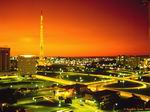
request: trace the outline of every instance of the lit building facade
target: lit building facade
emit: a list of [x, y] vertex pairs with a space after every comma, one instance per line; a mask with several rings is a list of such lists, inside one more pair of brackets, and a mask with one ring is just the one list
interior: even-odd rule
[[118, 66], [119, 65], [123, 67], [132, 68], [140, 67], [139, 66], [142, 59], [142, 57], [136, 56], [119, 56], [116, 58], [116, 62]]
[[19, 71], [21, 75], [29, 75], [37, 73], [36, 72], [37, 57], [32, 55], [20, 55], [22, 56], [18, 56], [18, 73]]
[[17, 63], [18, 65], [17, 58], [17, 57], [10, 57], [10, 71], [17, 71], [17, 65], [18, 67]]

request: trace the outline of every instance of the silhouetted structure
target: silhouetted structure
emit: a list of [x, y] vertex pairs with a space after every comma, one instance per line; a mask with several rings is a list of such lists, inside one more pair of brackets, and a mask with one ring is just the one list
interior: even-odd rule
[[0, 72], [4, 72], [9, 71], [9, 65], [10, 61], [9, 63], [10, 53], [10, 48], [0, 48]]
[[129, 110], [127, 111], [132, 110], [145, 110], [145, 108], [149, 107], [147, 105], [149, 104], [147, 103], [146, 107], [145, 105], [145, 101], [140, 98], [141, 97], [134, 95], [136, 94], [132, 94], [132, 97], [128, 98], [124, 98], [120, 99], [116, 104], [118, 105], [115, 105], [114, 109], [117, 110]]

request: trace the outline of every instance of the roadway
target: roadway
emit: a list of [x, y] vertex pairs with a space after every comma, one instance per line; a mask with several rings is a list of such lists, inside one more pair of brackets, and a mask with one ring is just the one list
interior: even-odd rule
[[[77, 75], [84, 75], [82, 76], [86, 75], [93, 76], [97, 77], [102, 78], [114, 79], [118, 81], [118, 80], [122, 80], [131, 82], [136, 83], [142, 85], [138, 87], [135, 87], [129, 88], [130, 87], [126, 88], [122, 88], [125, 89], [142, 89], [147, 87], [147, 85], [150, 85], [150, 83], [139, 81], [134, 80], [130, 79], [130, 75], [129, 77], [121, 77], [109, 76], [100, 74], [94, 75], [96, 74], [88, 74], [78, 73], [74, 73]], [[92, 83], [94, 84], [96, 82], [92, 82], [89, 84], [93, 84]], [[72, 75], [73, 75], [73, 73], [69, 74]], [[108, 80], [108, 82], [109, 82], [109, 81]], [[121, 88], [120, 87], [120, 89], [121, 89]]]
[[32, 75], [33, 78], [35, 78], [43, 80], [51, 81], [63, 84], [67, 85], [76, 84], [76, 82], [66, 80], [55, 78], [45, 76], [39, 75]]
[[18, 78], [18, 76], [16, 75], [8, 76], [10, 75], [6, 75], [4, 76], [0, 76], [0, 79], [12, 79], [10, 78], [14, 79], [12, 78]]
[[[132, 93], [128, 92], [126, 92], [118, 90], [119, 89], [123, 89], [121, 88], [115, 88], [103, 87], [106, 85], [112, 84], [117, 82], [118, 80], [122, 80], [131, 82], [140, 84], [142, 86], [136, 87], [132, 87], [122, 88], [125, 89], [140, 89], [147, 88], [147, 84], [150, 85], [149, 83], [138, 81], [130, 79], [130, 77], [121, 77], [109, 76], [98, 74], [99, 75], [91, 74], [76, 73], [72, 73], [68, 72], [65, 74], [72, 75], [83, 75], [83, 76], [85, 75], [94, 76], [102, 78], [108, 78], [112, 80], [101, 81], [95, 82], [85, 83], [81, 83], [84, 84], [88, 85], [90, 89], [95, 90], [99, 90], [97, 89], [101, 90], [106, 89], [112, 90], [116, 90], [120, 91], [121, 96], [127, 97], [131, 97]], [[76, 84], [77, 82], [65, 80], [62, 79], [52, 78], [45, 76], [38, 75], [34, 75], [34, 77], [44, 80], [57, 82], [59, 83], [71, 85], [69, 84]], [[135, 94], [139, 96], [144, 100], [150, 100], [150, 97], [145, 95], [137, 94]]]
[[[93, 76], [101, 78], [115, 79], [116, 81], [121, 80], [127, 81], [139, 84], [142, 86], [134, 87], [120, 88], [116, 88], [119, 89], [142, 89], [147, 87], [147, 85], [150, 85], [149, 83], [145, 82], [138, 81], [130, 79], [130, 77], [121, 77], [109, 76], [98, 74], [99, 75], [91, 74], [77, 73], [73, 73], [67, 72], [68, 75], [81, 75], [85, 76], [90, 75], [88, 76]], [[58, 83], [69, 85], [79, 83], [79, 82], [70, 81], [62, 79], [55, 78], [39, 75], [32, 75], [32, 77], [44, 80], [57, 82]], [[87, 83], [83, 83], [81, 84], [91, 85], [97, 83], [96, 81], [94, 82]], [[100, 84], [104, 82], [102, 81], [97, 82], [100, 83]], [[111, 80], [108, 80], [109, 83]], [[107, 82], [107, 80], [104, 81]]]

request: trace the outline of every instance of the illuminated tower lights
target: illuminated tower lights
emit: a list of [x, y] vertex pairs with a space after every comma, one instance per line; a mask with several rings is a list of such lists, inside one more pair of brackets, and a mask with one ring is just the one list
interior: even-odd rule
[[38, 65], [43, 65], [41, 66], [46, 65], [46, 61], [44, 57], [44, 41], [43, 28], [43, 13], [41, 9], [40, 23], [40, 54], [39, 58]]
[[40, 59], [43, 59], [44, 57], [44, 47], [43, 34], [43, 18], [42, 9], [41, 11], [41, 17], [40, 30]]

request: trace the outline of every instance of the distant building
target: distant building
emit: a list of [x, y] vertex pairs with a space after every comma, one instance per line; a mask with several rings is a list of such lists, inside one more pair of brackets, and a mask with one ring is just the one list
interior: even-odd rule
[[136, 56], [132, 56], [131, 58], [131, 56], [127, 58], [126, 61], [126, 66], [128, 66], [130, 68], [134, 68], [139, 67], [141, 58]]
[[10, 71], [17, 71], [18, 62], [17, 61], [17, 57], [10, 57]]
[[119, 100], [120, 96], [120, 92], [118, 91], [108, 90], [105, 90], [101, 91], [91, 92], [91, 91], [84, 93], [84, 99], [87, 100], [93, 101], [98, 104], [96, 105], [99, 107], [101, 107], [101, 109], [108, 109], [108, 110], [112, 109], [115, 103]]
[[9, 71], [9, 66], [10, 60], [9, 62], [10, 54], [10, 48], [0, 48], [0, 72], [5, 72]]
[[139, 67], [141, 61], [141, 57], [137, 56], [118, 56], [116, 59], [117, 66], [118, 65], [121, 67], [134, 68]]
[[150, 68], [150, 58], [145, 58], [143, 62], [143, 68]]
[[22, 56], [18, 56], [18, 72], [22, 73], [20, 74], [23, 75], [29, 75], [37, 73], [36, 72], [37, 57], [32, 55], [20, 55]]

